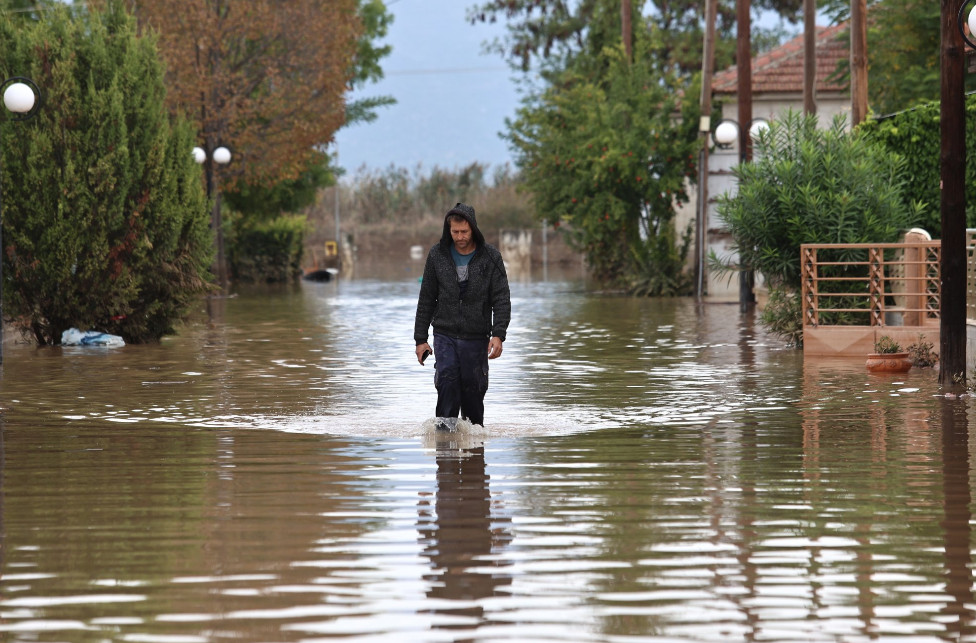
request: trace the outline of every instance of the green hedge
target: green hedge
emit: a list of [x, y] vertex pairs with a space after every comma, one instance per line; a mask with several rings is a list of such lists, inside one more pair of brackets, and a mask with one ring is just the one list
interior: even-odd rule
[[238, 220], [238, 225], [233, 226], [228, 239], [230, 272], [233, 280], [240, 283], [278, 283], [296, 280], [301, 274], [301, 263], [306, 222], [305, 216], [284, 215], [268, 221], [244, 223]]
[[[867, 120], [858, 127], [868, 138], [878, 142], [905, 159], [906, 181], [906, 193], [910, 199], [922, 201], [928, 206], [921, 224], [935, 238], [941, 238], [940, 189], [941, 168], [940, 163], [941, 142], [940, 125], [940, 103], [935, 102], [880, 120]], [[965, 134], [967, 155], [966, 179], [967, 227], [976, 227], [976, 146], [976, 96], [971, 95], [966, 98]]]

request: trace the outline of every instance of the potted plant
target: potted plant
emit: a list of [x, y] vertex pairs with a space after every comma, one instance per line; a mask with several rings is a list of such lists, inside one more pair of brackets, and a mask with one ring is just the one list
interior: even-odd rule
[[867, 369], [872, 372], [904, 373], [908, 371], [912, 365], [908, 351], [903, 350], [900, 344], [887, 335], [883, 335], [874, 344], [874, 353], [869, 353], [866, 365]]

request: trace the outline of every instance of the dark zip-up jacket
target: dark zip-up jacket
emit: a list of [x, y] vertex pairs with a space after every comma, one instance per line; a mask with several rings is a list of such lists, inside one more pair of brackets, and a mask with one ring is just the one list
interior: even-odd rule
[[[418, 345], [428, 342], [430, 325], [434, 331], [455, 338], [476, 339], [494, 336], [504, 341], [511, 316], [510, 288], [501, 254], [496, 248], [486, 243], [477, 226], [473, 208], [458, 203], [445, 217], [444, 232], [440, 241], [431, 248], [427, 257], [422, 280], [415, 321], [414, 339]], [[469, 222], [477, 247], [468, 265], [468, 284], [462, 301], [456, 269], [451, 253], [452, 242], [449, 219], [451, 214], [461, 214]]]

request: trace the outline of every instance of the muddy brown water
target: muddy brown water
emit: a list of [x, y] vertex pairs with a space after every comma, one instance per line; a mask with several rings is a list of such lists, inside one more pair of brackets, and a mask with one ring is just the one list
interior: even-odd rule
[[0, 521], [0, 641], [198, 643], [213, 641], [761, 641], [976, 640], [972, 572], [971, 400], [945, 398], [932, 371], [873, 376], [858, 361], [805, 362], [732, 306], [591, 295], [575, 280], [513, 283], [514, 318], [502, 359], [492, 362], [485, 428], [447, 436], [430, 431], [434, 394], [431, 368], [416, 365], [412, 343], [416, 275], [247, 292], [211, 303], [211, 322], [202, 303], [193, 323], [158, 345], [110, 349], [5, 345], [2, 378]]

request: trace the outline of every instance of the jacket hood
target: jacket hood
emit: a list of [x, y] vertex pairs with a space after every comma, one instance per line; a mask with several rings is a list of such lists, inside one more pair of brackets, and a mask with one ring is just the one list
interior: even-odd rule
[[454, 207], [449, 210], [445, 216], [442, 237], [440, 243], [447, 248], [454, 244], [450, 231], [450, 217], [453, 215], [460, 215], [468, 222], [472, 230], [472, 235], [478, 248], [485, 246], [485, 239], [478, 227], [476, 219], [475, 209], [468, 205], [458, 202]]

